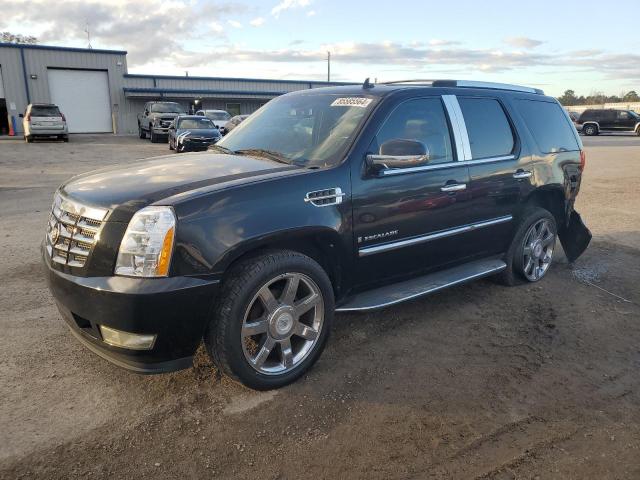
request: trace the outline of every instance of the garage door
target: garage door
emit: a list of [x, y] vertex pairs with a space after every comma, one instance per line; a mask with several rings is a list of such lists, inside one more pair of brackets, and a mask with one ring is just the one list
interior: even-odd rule
[[112, 132], [112, 124], [107, 72], [100, 71], [67, 70], [49, 69], [48, 74], [49, 85], [52, 103], [56, 104], [65, 115], [70, 133], [97, 133]]

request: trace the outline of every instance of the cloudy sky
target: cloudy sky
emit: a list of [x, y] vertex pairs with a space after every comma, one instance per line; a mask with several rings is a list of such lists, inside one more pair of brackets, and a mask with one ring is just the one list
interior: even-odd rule
[[569, 88], [585, 95], [597, 90], [614, 95], [631, 89], [640, 90], [640, 0], [613, 0], [591, 9], [592, 2], [583, 0], [537, 0], [532, 2], [459, 0], [455, 2], [424, 0], [365, 1], [361, 0], [135, 0], [13, 0], [3, 2], [0, 29], [38, 37], [42, 44], [87, 47], [85, 28], [89, 25], [92, 47], [127, 50], [129, 72], [205, 76], [238, 76], [293, 79], [326, 79], [326, 51], [332, 52], [332, 80], [361, 81], [367, 76], [380, 81], [409, 78], [456, 78], [518, 83], [541, 87], [554, 96]]

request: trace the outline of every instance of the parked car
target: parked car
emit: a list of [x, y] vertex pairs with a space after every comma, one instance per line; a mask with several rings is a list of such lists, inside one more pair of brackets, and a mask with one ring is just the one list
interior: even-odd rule
[[299, 378], [317, 361], [327, 341], [335, 312], [359, 312], [382, 308], [481, 277], [494, 276], [507, 285], [541, 281], [551, 268], [558, 236], [569, 261], [574, 261], [587, 247], [592, 236], [574, 209], [586, 161], [580, 138], [560, 104], [537, 89], [481, 82], [443, 80], [424, 85], [401, 83], [323, 88], [293, 92], [276, 98], [253, 115], [251, 121], [204, 152], [182, 157], [162, 157], [131, 165], [79, 175], [64, 183], [56, 193], [43, 250], [49, 286], [63, 317], [76, 337], [95, 353], [123, 367], [146, 374], [188, 368], [201, 341], [220, 370], [253, 389], [278, 388]]
[[221, 138], [220, 132], [209, 118], [198, 116], [178, 116], [172, 123], [169, 129], [169, 148], [179, 153], [189, 151], [200, 151], [205, 150]]
[[631, 110], [601, 109], [586, 109], [580, 116], [577, 123], [579, 128], [584, 135], [592, 136], [597, 135], [602, 132], [633, 132], [640, 136], [640, 115]]
[[66, 142], [69, 141], [67, 122], [65, 117], [57, 105], [51, 104], [37, 103], [39, 104], [29, 104], [23, 116], [23, 124], [24, 138], [27, 143], [31, 143], [36, 137], [55, 137]]
[[225, 132], [227, 133], [231, 131], [247, 118], [250, 116], [248, 115], [236, 115], [229, 120], [225, 126]]
[[181, 105], [175, 102], [167, 102], [153, 101], [145, 103], [144, 111], [138, 115], [138, 128], [139, 138], [143, 139], [149, 136], [151, 142], [156, 143], [168, 137], [170, 125], [177, 116], [187, 114]]
[[213, 121], [217, 128], [220, 130], [223, 135], [226, 134], [226, 126], [227, 122], [231, 119], [231, 115], [227, 112], [223, 110], [216, 110], [206, 109], [204, 110], [200, 110], [196, 112], [196, 115], [205, 116]]

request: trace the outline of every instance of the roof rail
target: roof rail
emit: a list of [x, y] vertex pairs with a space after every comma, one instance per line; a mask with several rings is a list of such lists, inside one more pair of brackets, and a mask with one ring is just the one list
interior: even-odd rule
[[514, 91], [544, 95], [544, 90], [529, 87], [510, 84], [491, 82], [460, 80], [444, 80], [446, 79], [436, 80], [416, 79], [414, 80], [403, 80], [386, 82], [382, 83], [386, 85], [403, 84], [407, 84], [422, 85], [436, 87], [458, 87], [475, 88], [494, 89]]

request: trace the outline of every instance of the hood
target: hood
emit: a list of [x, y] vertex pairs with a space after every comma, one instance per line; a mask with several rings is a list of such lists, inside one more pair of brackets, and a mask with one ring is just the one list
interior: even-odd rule
[[171, 196], [208, 186], [244, 180], [249, 181], [268, 174], [299, 171], [300, 167], [287, 165], [260, 158], [204, 152], [175, 156], [165, 156], [118, 167], [111, 167], [91, 172], [74, 177], [60, 187], [62, 194], [76, 200], [81, 203], [111, 209], [109, 220], [127, 222], [137, 210]]
[[202, 138], [216, 138], [221, 136], [218, 129], [176, 129], [176, 137], [184, 135], [189, 137]]

